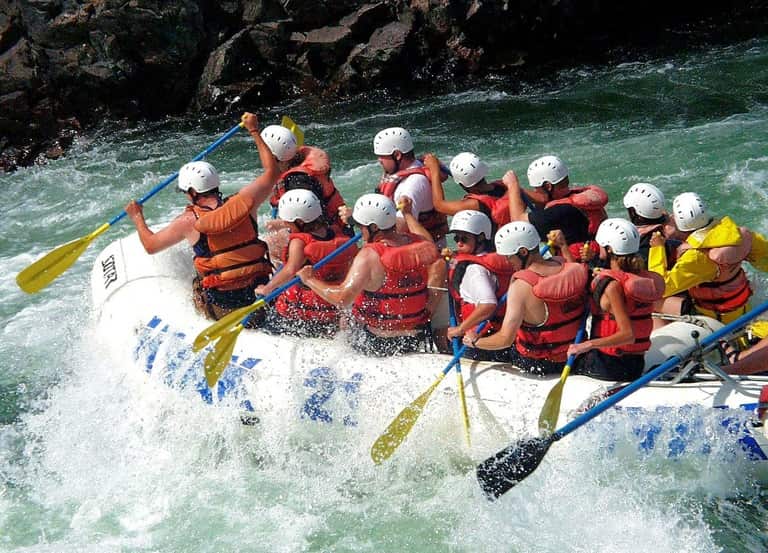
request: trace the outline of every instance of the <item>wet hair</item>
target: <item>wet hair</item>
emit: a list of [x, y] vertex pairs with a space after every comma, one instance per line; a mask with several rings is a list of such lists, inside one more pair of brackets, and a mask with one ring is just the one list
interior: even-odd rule
[[323, 193], [321, 184], [317, 179], [306, 173], [302, 172], [290, 172], [283, 180], [283, 186], [286, 191], [297, 189], [302, 189], [311, 191], [323, 203]]
[[656, 224], [663, 224], [667, 222], [667, 215], [662, 215], [659, 217], [651, 219], [640, 216], [636, 211], [634, 207], [627, 208], [629, 216], [630, 221], [637, 226]]
[[610, 252], [610, 256], [616, 260], [620, 270], [624, 272], [637, 274], [646, 269], [646, 261], [638, 254], [616, 255]]

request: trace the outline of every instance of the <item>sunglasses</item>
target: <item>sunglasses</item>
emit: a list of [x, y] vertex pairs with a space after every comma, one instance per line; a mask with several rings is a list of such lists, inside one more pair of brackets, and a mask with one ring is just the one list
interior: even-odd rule
[[454, 234], [454, 239], [456, 242], [460, 242], [467, 243], [470, 239], [474, 239], [474, 236], [466, 234], [460, 234], [456, 233], [458, 234]]

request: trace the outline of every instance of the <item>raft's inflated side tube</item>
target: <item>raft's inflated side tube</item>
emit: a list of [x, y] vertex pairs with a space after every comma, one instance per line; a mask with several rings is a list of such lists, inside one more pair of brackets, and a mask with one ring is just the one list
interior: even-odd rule
[[[651, 335], [651, 348], [645, 353], [645, 368], [646, 372], [663, 363], [670, 357], [678, 354], [687, 348], [695, 346], [696, 340], [693, 336], [693, 331], [698, 332], [698, 340], [700, 341], [725, 325], [715, 319], [703, 316], [698, 316], [693, 318], [697, 322], [675, 321], [656, 330]], [[711, 361], [717, 364], [721, 361], [718, 352], [713, 352]]]

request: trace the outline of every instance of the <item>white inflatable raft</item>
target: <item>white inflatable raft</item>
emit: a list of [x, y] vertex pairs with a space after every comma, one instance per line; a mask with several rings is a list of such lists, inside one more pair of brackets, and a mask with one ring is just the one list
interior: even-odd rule
[[[450, 360], [450, 356], [427, 353], [380, 359], [366, 358], [350, 350], [341, 336], [335, 340], [302, 340], [250, 330], [241, 332], [231, 361], [214, 390], [206, 386], [201, 363], [207, 351], [195, 355], [190, 349], [193, 338], [211, 323], [195, 313], [190, 296], [192, 269], [190, 250], [183, 245], [154, 256], [146, 255], [135, 234], [111, 243], [96, 259], [92, 273], [92, 292], [97, 327], [119, 355], [131, 356], [146, 374], [150, 385], [168, 385], [190, 396], [200, 396], [209, 404], [226, 406], [250, 413], [248, 420], [258, 426], [296, 424], [339, 425], [360, 433], [361, 441], [370, 445], [398, 413], [429, 387]], [[629, 433], [625, 427], [615, 439], [631, 441], [640, 450], [675, 457], [690, 453], [731, 450], [768, 468], [768, 442], [757, 414], [760, 394], [768, 383], [766, 376], [724, 380], [704, 371], [679, 383], [657, 381], [637, 391], [600, 418], [621, 413], [629, 422]], [[462, 361], [462, 370], [470, 416], [474, 458], [481, 458], [521, 436], [535, 434], [539, 412], [558, 376], [542, 378], [521, 373], [513, 367], [483, 362]], [[408, 441], [461, 444], [456, 378], [450, 373], [432, 397]], [[674, 322], [654, 334], [648, 364], [658, 364], [692, 342], [691, 329], [706, 336], [718, 322], [702, 320], [696, 323]], [[560, 425], [619, 385], [572, 375], [565, 385], [561, 406]]]

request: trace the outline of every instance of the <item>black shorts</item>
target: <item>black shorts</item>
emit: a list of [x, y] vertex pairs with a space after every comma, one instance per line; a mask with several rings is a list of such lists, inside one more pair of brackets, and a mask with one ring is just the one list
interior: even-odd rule
[[509, 348], [507, 361], [519, 369], [524, 372], [528, 372], [539, 375], [556, 374], [561, 373], [565, 363], [553, 361], [545, 359], [538, 359], [526, 357], [519, 353], [514, 345]]
[[339, 326], [337, 322], [322, 322], [283, 317], [275, 309], [270, 308], [267, 314], [265, 323], [263, 329], [270, 333], [279, 335], [284, 334], [307, 338], [321, 337], [319, 338], [331, 338], [338, 332]]
[[418, 331], [417, 335], [409, 336], [383, 337], [371, 333], [366, 326], [353, 323], [348, 335], [348, 341], [352, 348], [365, 355], [375, 357], [385, 357], [421, 351], [430, 349], [430, 334], [427, 328]]
[[644, 366], [644, 355], [631, 355], [613, 356], [596, 349], [593, 349], [576, 358], [573, 368], [573, 373], [602, 380], [617, 381], [634, 381], [643, 374]]

